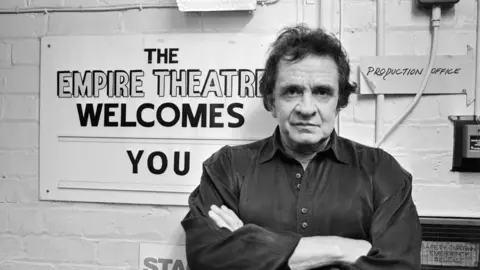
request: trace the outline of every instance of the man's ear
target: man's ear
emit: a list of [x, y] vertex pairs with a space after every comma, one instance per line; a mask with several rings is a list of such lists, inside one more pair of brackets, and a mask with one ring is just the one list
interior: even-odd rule
[[276, 108], [275, 108], [273, 95], [271, 95], [267, 98], [267, 102], [271, 115], [275, 118], [277, 117]]
[[274, 107], [271, 107], [270, 110], [271, 114], [273, 117], [274, 118], [278, 117], [277, 116], [276, 111]]

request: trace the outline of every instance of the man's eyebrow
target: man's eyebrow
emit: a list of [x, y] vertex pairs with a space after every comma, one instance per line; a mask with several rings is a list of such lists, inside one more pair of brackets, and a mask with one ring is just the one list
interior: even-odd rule
[[333, 91], [334, 90], [334, 86], [330, 84], [317, 84], [319, 85], [315, 85], [314, 84], [313, 89], [328, 89]]
[[306, 87], [302, 84], [295, 83], [289, 82], [288, 81], [284, 83], [279, 85], [280, 88], [283, 89], [295, 87], [294, 88], [304, 89]]

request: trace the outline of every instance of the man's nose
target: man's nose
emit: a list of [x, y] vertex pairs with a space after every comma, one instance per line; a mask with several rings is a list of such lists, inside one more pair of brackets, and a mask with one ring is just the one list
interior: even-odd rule
[[297, 112], [303, 115], [308, 116], [314, 116], [317, 111], [316, 105], [315, 104], [315, 100], [310, 92], [305, 92], [300, 100], [298, 105], [296, 107]]

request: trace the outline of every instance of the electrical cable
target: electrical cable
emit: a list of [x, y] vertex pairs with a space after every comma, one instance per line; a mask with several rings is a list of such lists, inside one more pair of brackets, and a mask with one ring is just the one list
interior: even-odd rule
[[403, 120], [413, 109], [417, 104], [426, 88], [429, 79], [431, 74], [436, 56], [437, 47], [438, 43], [438, 29], [440, 24], [441, 14], [441, 7], [436, 5], [432, 9], [432, 26], [433, 30], [432, 37], [432, 43], [430, 47], [430, 54], [428, 66], [423, 80], [420, 89], [417, 93], [412, 102], [402, 115], [398, 118], [375, 144], [375, 147], [379, 147], [381, 144], [390, 134]]
[[[376, 3], [376, 56], [380, 57], [385, 55], [385, 50], [386, 24], [386, 0], [377, 0]], [[375, 97], [375, 129], [374, 140], [378, 141], [381, 136], [384, 124], [382, 114], [385, 110], [385, 94], [377, 94]]]
[[474, 98], [475, 96], [474, 103], [474, 120], [478, 123], [480, 123], [480, 60], [479, 56], [480, 50], [480, 0], [477, 0], [476, 19], [476, 44], [475, 67], [476, 74], [475, 79], [475, 93]]
[[270, 5], [278, 3], [281, 0], [263, 0], [261, 1], [257, 1], [257, 4], [264, 5]]
[[120, 11], [149, 9], [166, 8], [177, 8], [178, 6], [172, 3], [167, 3], [165, 4], [141, 4], [123, 5], [101, 6], [95, 6], [65, 7], [40, 7], [30, 8], [32, 7], [9, 9], [0, 9], [0, 14], [11, 14], [34, 13], [41, 13], [66, 12], [101, 12]]
[[[341, 44], [343, 45], [343, 41], [344, 23], [344, 0], [339, 0], [339, 21], [338, 38]], [[340, 115], [341, 111], [339, 111], [337, 116], [337, 120], [336, 124], [337, 126], [336, 132], [339, 136], [340, 134]]]
[[[126, 4], [122, 5], [100, 6], [89, 6], [67, 7], [19, 7], [11, 9], [0, 9], [0, 14], [13, 14], [36, 13], [42, 13], [44, 14], [60, 12], [109, 12], [116, 11], [139, 10], [148, 9], [171, 8], [178, 8], [176, 2], [170, 2], [172, 3], [156, 4]], [[270, 5], [278, 3], [281, 0], [259, 0], [256, 4], [263, 5]]]

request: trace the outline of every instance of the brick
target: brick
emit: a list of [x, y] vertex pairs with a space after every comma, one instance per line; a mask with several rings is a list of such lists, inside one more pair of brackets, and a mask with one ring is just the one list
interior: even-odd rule
[[478, 216], [480, 213], [480, 202], [478, 199], [478, 194], [480, 194], [480, 187], [477, 185], [414, 185], [412, 195], [419, 211], [419, 216], [442, 216], [446, 217], [450, 216], [455, 217], [463, 217]]
[[3, 119], [10, 120], [38, 120], [39, 116], [39, 100], [37, 95], [4, 95], [4, 108]]
[[[116, 211], [94, 210], [88, 210], [80, 209], [73, 211], [69, 208], [58, 208], [54, 209], [45, 209], [45, 223], [50, 233], [66, 235], [83, 235], [93, 237], [125, 238], [146, 239], [150, 241], [161, 240], [170, 235], [165, 232], [163, 227], [159, 227], [158, 224], [166, 224], [165, 211], [149, 211], [149, 209], [132, 211]], [[177, 220], [172, 226], [178, 225], [181, 220]]]
[[[159, 241], [163, 240], [171, 235], [171, 230], [179, 226], [180, 220], [172, 219], [172, 216], [165, 216], [165, 211], [144, 209], [133, 212], [130, 212], [116, 216], [116, 226], [118, 231], [121, 235], [133, 237], [136, 239], [144, 239], [152, 241]], [[158, 224], [162, 224], [161, 228]]]
[[[467, 54], [467, 46], [474, 47], [475, 41], [475, 33], [471, 30], [454, 30], [442, 29], [439, 33], [438, 38], [437, 55], [463, 55]], [[431, 43], [431, 36], [430, 31], [425, 30], [423, 31], [413, 31], [415, 43], [413, 45], [413, 51], [415, 55], [423, 55], [428, 56], [429, 54]]]
[[83, 211], [77, 209], [72, 211], [70, 208], [54, 208], [52, 209], [46, 209], [44, 212], [45, 225], [48, 231], [53, 234], [68, 235], [75, 235], [77, 236], [87, 234], [85, 235], [91, 234], [97, 236], [115, 236], [115, 224], [108, 223], [112, 220], [108, 217], [109, 215], [102, 212]]
[[[81, 263], [93, 263], [94, 243], [88, 240], [71, 238], [43, 236], [25, 236], [23, 242], [24, 246], [24, 250], [29, 259], [37, 261], [58, 262]], [[116, 253], [118, 255], [123, 253]]]
[[453, 29], [451, 30], [443, 30], [439, 32], [439, 35], [437, 53], [440, 55], [467, 55], [467, 46], [475, 47], [474, 39], [475, 41], [475, 32], [470, 30], [471, 31], [465, 30]]
[[[69, 208], [48, 208], [44, 210], [44, 216], [45, 228], [50, 234], [57, 235], [64, 235], [69, 236], [74, 235], [79, 236], [83, 235], [83, 231], [85, 224], [95, 221], [91, 220], [88, 220], [88, 216], [81, 214], [76, 210]], [[100, 227], [97, 230], [101, 231], [105, 229]]]
[[120, 267], [102, 266], [98, 266], [78, 265], [58, 265], [56, 268], [56, 270], [128, 270], [132, 268]]
[[[21, 179], [23, 180], [15, 179], [17, 180], [4, 179], [0, 181], [0, 201], [4, 201], [8, 203], [29, 203], [38, 201], [38, 180], [34, 178], [33, 179], [29, 178], [30, 179]], [[28, 226], [35, 226], [33, 223]], [[15, 218], [14, 222], [17, 221]], [[16, 223], [11, 225], [18, 224]]]
[[[370, 28], [375, 27], [376, 21], [376, 10], [375, 5], [373, 1], [361, 1], [357, 2], [349, 2], [345, 3], [344, 8], [344, 27], [349, 28]], [[338, 18], [335, 22], [334, 26], [337, 30], [339, 26], [339, 22]]]
[[343, 45], [345, 49], [348, 53], [351, 59], [358, 58], [365, 56], [376, 56], [376, 35], [374, 31], [369, 31], [354, 30], [350, 31], [344, 31]]
[[[349, 105], [341, 110], [338, 117], [340, 117], [340, 120], [343, 121], [353, 121], [353, 107], [354, 107], [350, 101]], [[351, 100], [353, 97], [352, 96], [351, 94]]]
[[168, 216], [165, 217], [165, 221], [161, 223], [162, 225], [162, 231], [164, 238], [162, 242], [174, 245], [185, 245], [185, 233], [180, 223], [181, 221], [187, 214], [189, 209], [184, 207], [171, 207], [173, 208], [168, 208], [169, 212]]
[[373, 145], [373, 142], [375, 134], [375, 130], [373, 125], [362, 124], [358, 123], [353, 123], [344, 121], [340, 123], [340, 136], [344, 137], [366, 145]]
[[297, 17], [296, 13], [297, 5], [295, 1], [280, 1], [274, 5], [262, 6], [257, 6], [257, 9], [251, 13], [245, 12], [222, 12], [202, 13], [202, 28], [203, 32], [229, 32], [233, 31], [252, 32], [264, 32], [275, 33], [285, 26], [291, 26], [297, 22]]
[[38, 176], [38, 150], [27, 150], [29, 151], [21, 150], [15, 151], [0, 151], [0, 178], [5, 177], [33, 176]]
[[449, 171], [451, 168], [452, 163], [451, 152], [446, 151], [438, 153], [434, 153], [426, 151], [418, 152], [414, 151], [410, 151], [410, 153], [402, 155], [396, 155], [392, 153], [403, 167], [412, 174], [415, 182], [420, 182], [424, 184], [448, 184], [456, 181], [452, 178], [453, 174], [449, 175]]
[[[321, 14], [320, 10], [321, 6], [320, 1], [313, 1], [303, 6], [304, 7], [303, 12], [303, 23], [304, 23], [312, 27], [322, 27], [322, 22], [324, 26], [330, 28], [330, 25], [325, 25], [327, 24], [331, 24], [330, 21], [327, 23], [321, 21]], [[330, 31], [333, 29], [327, 29]], [[324, 21], [326, 21], [325, 18]]]
[[351, 58], [350, 63], [350, 76], [349, 80], [357, 84], [357, 89], [356, 93], [359, 93], [360, 86], [359, 85], [359, 63], [355, 61]]
[[[0, 234], [3, 234], [7, 229], [7, 212], [5, 208], [0, 208]], [[1, 198], [0, 201], [1, 202], [2, 202]], [[0, 181], [2, 181], [1, 179]]]
[[38, 123], [22, 122], [4, 122], [0, 124], [0, 148], [8, 149], [29, 148], [34, 148], [38, 147], [39, 127]]
[[468, 173], [464, 172], [466, 173], [456, 174], [450, 174], [457, 176], [457, 183], [463, 185], [478, 185], [478, 172]]
[[19, 7], [19, 8], [24, 7], [27, 5], [27, 0], [4, 0], [0, 1], [0, 9], [10, 9], [14, 8]]
[[120, 12], [101, 12], [99, 13], [56, 13], [50, 15], [48, 30], [48, 35], [77, 35], [86, 34], [90, 35], [119, 33], [120, 28]]
[[0, 92], [9, 93], [31, 93], [38, 94], [40, 87], [40, 74], [39, 67], [33, 66], [17, 66], [12, 68], [4, 69], [0, 69]]
[[55, 7], [62, 6], [64, 2], [64, 0], [29, 0], [29, 6], [34, 7]]
[[21, 257], [22, 253], [22, 250], [21, 241], [19, 237], [9, 236], [0, 236], [0, 261], [4, 259], [13, 259]]
[[39, 263], [13, 262], [8, 262], [2, 265], [2, 270], [55, 270], [54, 266], [50, 264]]
[[[415, 123], [428, 121], [433, 122], [441, 122], [440, 111], [436, 96], [427, 95], [422, 97], [410, 113], [402, 123]], [[390, 124], [397, 120], [400, 115], [404, 113], [405, 109], [410, 105], [413, 100], [413, 96], [403, 96], [399, 95], [395, 96], [386, 94], [384, 104], [384, 112], [381, 112], [382, 120], [385, 124]], [[375, 96], [365, 96], [354, 104], [353, 112], [355, 121], [361, 123], [374, 123], [375, 119], [376, 104], [376, 100]]]
[[13, 44], [12, 53], [12, 58], [13, 64], [39, 64], [40, 60], [40, 41], [37, 39], [23, 39], [17, 41]]
[[[96, 255], [95, 257], [98, 264], [102, 265], [113, 266], [136, 266], [138, 263], [139, 245], [138, 243], [119, 241], [100, 241], [98, 244]], [[118, 255], [121, 254], [121, 256]]]
[[5, 95], [0, 94], [0, 120], [4, 119], [5, 107], [6, 106]]
[[357, 98], [356, 102], [355, 102], [349, 105], [352, 106], [354, 121], [358, 122], [359, 123], [371, 123], [374, 121], [375, 117], [376, 105], [375, 100], [376, 100], [375, 96], [369, 95], [358, 95]]
[[416, 39], [415, 32], [411, 31], [387, 31], [385, 39], [385, 55], [411, 55], [415, 54], [414, 46], [417, 42]]
[[472, 25], [476, 23], [476, 1], [470, 0], [471, 1], [466, 0], [468, 1], [463, 0], [465, 1], [459, 1], [454, 7], [455, 19], [457, 22], [457, 26], [460, 27], [464, 26], [465, 24], [469, 25], [468, 24]]
[[[384, 142], [381, 148], [389, 149], [393, 149], [397, 148], [406, 150], [409, 149], [415, 149], [425, 151], [431, 150], [432, 151], [447, 151], [452, 149], [453, 145], [453, 129], [451, 126], [441, 125], [408, 124], [407, 124], [398, 126]], [[383, 131], [387, 131], [388, 125], [385, 125]]]
[[386, 26], [408, 26], [417, 25], [428, 26], [430, 21], [429, 13], [418, 9], [413, 1], [388, 1], [385, 7], [386, 9]]
[[22, 235], [39, 234], [44, 232], [43, 225], [42, 214], [41, 210], [37, 209], [26, 209], [14, 207], [9, 209], [8, 218], [8, 231], [13, 234], [18, 235]]
[[146, 9], [141, 11], [137, 10], [130, 10], [123, 13], [123, 23], [124, 31], [128, 33], [140, 33], [163, 32], [174, 32], [179, 31], [196, 32], [200, 32], [202, 23], [200, 15], [196, 13], [184, 13], [179, 11], [178, 8], [167, 8], [163, 9]]
[[460, 94], [458, 95], [444, 95], [436, 97], [439, 109], [440, 109], [440, 117], [443, 119], [447, 119], [448, 116], [453, 115], [473, 115], [473, 103], [469, 106], [466, 105], [466, 95]]
[[0, 25], [8, 26], [10, 27], [0, 27], [0, 36], [5, 37], [37, 37], [45, 35], [47, 30], [47, 19], [49, 17], [42, 14], [24, 14], [20, 15], [14, 14], [9, 14], [0, 16]]
[[10, 43], [2, 42], [0, 42], [0, 67], [7, 67], [11, 66], [12, 62], [12, 47]]

